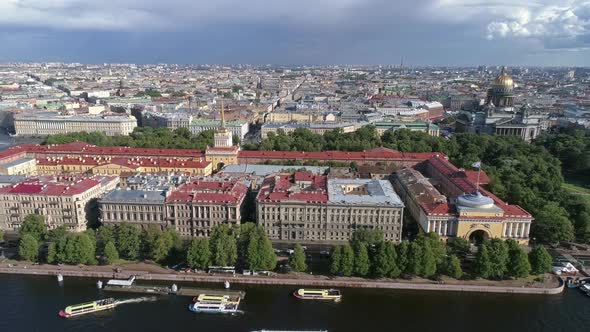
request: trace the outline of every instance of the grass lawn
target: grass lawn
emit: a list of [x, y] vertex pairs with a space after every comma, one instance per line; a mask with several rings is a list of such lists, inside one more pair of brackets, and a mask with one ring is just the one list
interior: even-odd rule
[[563, 188], [572, 193], [581, 195], [590, 205], [590, 189], [571, 183], [563, 183], [562, 186]]

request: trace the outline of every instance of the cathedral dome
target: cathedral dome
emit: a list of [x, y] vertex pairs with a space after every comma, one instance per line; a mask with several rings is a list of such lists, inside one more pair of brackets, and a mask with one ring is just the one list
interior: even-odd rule
[[514, 83], [512, 78], [506, 72], [505, 68], [502, 68], [502, 71], [500, 75], [494, 80], [493, 84], [495, 87], [512, 89], [514, 87]]

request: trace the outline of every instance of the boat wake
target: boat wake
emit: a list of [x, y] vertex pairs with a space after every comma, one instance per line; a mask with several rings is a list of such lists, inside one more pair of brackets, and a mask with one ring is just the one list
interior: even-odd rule
[[142, 297], [129, 299], [117, 301], [117, 303], [118, 305], [123, 304], [138, 303], [145, 302], [152, 302], [157, 300], [157, 298], [156, 296], [152, 296], [150, 297]]

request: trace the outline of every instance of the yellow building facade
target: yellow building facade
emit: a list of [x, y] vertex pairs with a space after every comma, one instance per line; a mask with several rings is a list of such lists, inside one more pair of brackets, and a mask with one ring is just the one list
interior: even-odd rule
[[0, 164], [0, 174], [9, 175], [35, 175], [37, 172], [37, 166], [35, 158], [22, 158], [11, 162]]

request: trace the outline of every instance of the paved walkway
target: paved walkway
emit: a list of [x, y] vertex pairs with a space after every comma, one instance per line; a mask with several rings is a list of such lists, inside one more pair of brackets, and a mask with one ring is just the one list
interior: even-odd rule
[[101, 278], [109, 279], [113, 278], [124, 279], [128, 278], [132, 275], [136, 275], [138, 280], [155, 280], [177, 282], [197, 282], [222, 284], [226, 279], [232, 283], [238, 284], [278, 285], [297, 286], [367, 288], [442, 291], [469, 292], [529, 294], [560, 294], [564, 288], [563, 281], [557, 288], [520, 287], [513, 287], [478, 285], [473, 285], [399, 282], [331, 279], [306, 279], [269, 277], [259, 276], [255, 277], [236, 275], [232, 276], [216, 275], [150, 273], [146, 271], [138, 271], [126, 270], [120, 273], [67, 268], [61, 269], [48, 269], [40, 267], [30, 266], [26, 268], [19, 266], [17, 267], [0, 267], [0, 273], [13, 274], [42, 275], [55, 275], [60, 274], [67, 276]]

